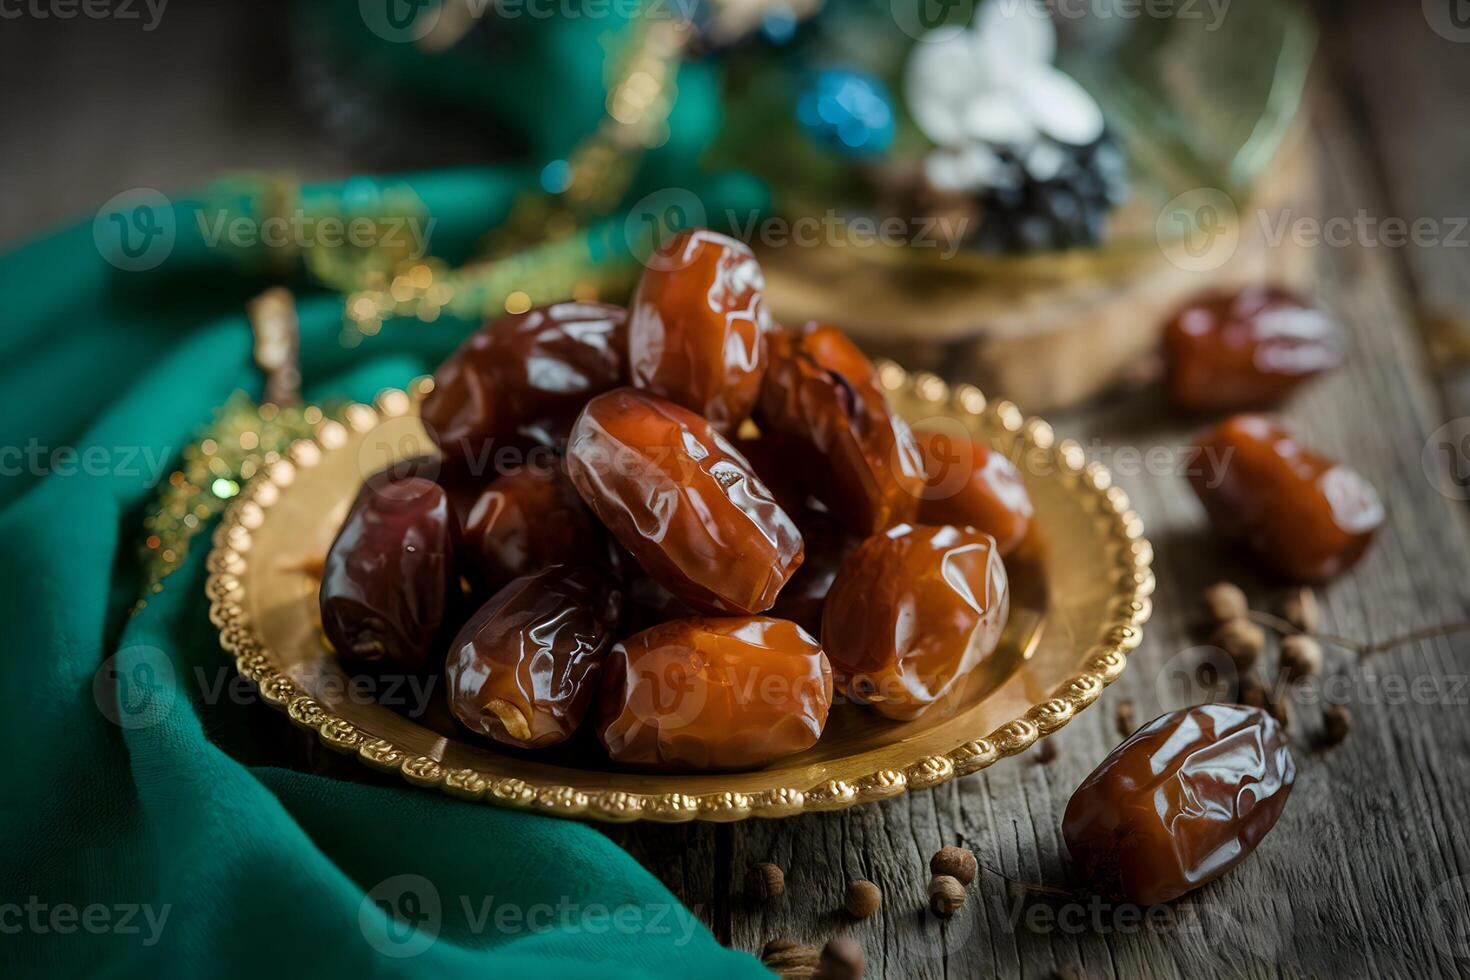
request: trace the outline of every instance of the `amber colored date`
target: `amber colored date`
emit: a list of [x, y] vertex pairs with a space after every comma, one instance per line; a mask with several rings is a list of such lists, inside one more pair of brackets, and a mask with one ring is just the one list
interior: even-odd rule
[[386, 667], [416, 670], [426, 665], [459, 587], [455, 562], [457, 525], [444, 489], [426, 479], [413, 477], [378, 486], [361, 495], [350, 511], [325, 559], [319, 597], [323, 629], [341, 659], [353, 667]]
[[502, 743], [522, 748], [542, 748], [562, 742], [577, 729], [591, 705], [618, 617], [620, 597], [600, 573], [587, 567], [553, 565], [511, 581], [479, 609], [461, 629], [451, 644], [445, 663], [451, 709], [457, 719], [471, 729]]
[[914, 517], [924, 485], [923, 462], [908, 426], [891, 411], [870, 360], [835, 327], [810, 323], [799, 335], [777, 330], [769, 336], [770, 361], [757, 410], [757, 420], [764, 434], [776, 436], [799, 450], [797, 466], [806, 476], [808, 490], [830, 508], [855, 534], [867, 535]]
[[555, 437], [590, 397], [626, 382], [626, 313], [622, 308], [600, 303], [565, 302], [501, 317], [473, 332], [435, 372], [433, 390], [425, 397], [421, 412], [427, 431], [448, 458], [458, 460], [482, 460], [497, 444], [510, 440], [542, 441]]
[[747, 418], [755, 404], [766, 365], [765, 335], [771, 326], [762, 295], [764, 278], [751, 250], [739, 241], [708, 230], [694, 229], [677, 234], [652, 256], [631, 301], [628, 334], [630, 370], [633, 385], [705, 416], [716, 429], [729, 436]]
[[1385, 516], [1381, 500], [1372, 485], [1356, 471], [1304, 447], [1276, 421], [1259, 415], [1239, 415], [1229, 418], [1199, 440], [1190, 458], [1189, 478], [1214, 527], [1224, 539], [1241, 544], [1264, 568], [1293, 581], [1323, 582], [1336, 576], [1360, 560]]
[[464, 533], [464, 565], [472, 580], [481, 588], [493, 592], [515, 578], [553, 564], [601, 561], [604, 551], [604, 533], [561, 468], [520, 467], [496, 479], [479, 495], [468, 513]]
[[823, 614], [822, 640], [844, 692], [890, 718], [906, 720], [918, 717], [955, 690], [959, 682], [995, 651], [1009, 612], [1009, 588], [1006, 572], [993, 538], [972, 528], [900, 525], [864, 540], [847, 558], [829, 590]]
[[741, 457], [706, 420], [672, 403], [628, 387], [593, 398], [576, 422], [567, 446], [566, 469], [585, 502], [657, 583], [698, 610], [716, 613], [755, 613], [770, 608], [782, 586], [802, 562], [803, 544], [798, 529]]
[[994, 537], [1002, 556], [1009, 554], [1022, 540], [1029, 529], [1034, 510], [1021, 473], [1004, 455], [968, 438], [946, 433], [919, 430], [914, 433], [925, 464], [926, 484], [918, 516], [919, 522], [936, 525], [950, 524], [973, 527]]
[[607, 660], [599, 703], [598, 735], [614, 762], [662, 768], [735, 770], [755, 767], [809, 748], [821, 737], [832, 699], [832, 670], [817, 642], [792, 622], [764, 617], [674, 620], [639, 633], [615, 645]]
[[1173, 406], [1188, 411], [1237, 411], [1267, 407], [1280, 401], [1304, 381], [1342, 365], [1343, 349], [1334, 319], [1324, 310], [1277, 286], [1258, 286], [1231, 293], [1210, 293], [1192, 300], [1165, 328], [1166, 391]]
[[1268, 713], [1253, 707], [1207, 703], [1158, 717], [1117, 746], [1073, 794], [1063, 817], [1063, 838], [1073, 859], [1098, 890], [1145, 906], [1168, 902], [1224, 874], [1251, 853], [1279, 819], [1295, 779], [1295, 765], [1285, 733]]

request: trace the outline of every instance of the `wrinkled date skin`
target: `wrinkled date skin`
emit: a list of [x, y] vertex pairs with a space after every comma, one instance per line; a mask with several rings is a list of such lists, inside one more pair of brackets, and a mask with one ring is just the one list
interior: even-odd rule
[[626, 382], [626, 313], [622, 308], [600, 303], [565, 302], [501, 317], [473, 332], [434, 374], [434, 389], [425, 397], [421, 412], [427, 431], [448, 458], [468, 462], [483, 461], [498, 445], [511, 441], [541, 442], [559, 432], [590, 397]]
[[969, 526], [995, 537], [1001, 556], [1009, 555], [1025, 537], [1035, 512], [1020, 471], [1003, 455], [978, 442], [946, 433], [917, 431], [915, 435], [924, 461], [927, 480], [917, 519], [924, 524]]
[[541, 748], [564, 742], [580, 725], [593, 700], [618, 618], [620, 596], [600, 573], [584, 566], [554, 565], [512, 581], [480, 608], [463, 626], [449, 648], [445, 667], [451, 708], [456, 718], [470, 729], [502, 743], [521, 748]]
[[1094, 886], [1110, 897], [1121, 897], [1143, 906], [1168, 902], [1224, 874], [1250, 854], [1273, 827], [1286, 803], [1295, 779], [1295, 765], [1285, 733], [1270, 715], [1254, 707], [1208, 704], [1179, 710], [1158, 718], [1118, 745], [1073, 794], [1064, 814], [1063, 834], [1069, 853]]
[[428, 480], [413, 477], [379, 486], [361, 496], [350, 511], [325, 559], [319, 597], [323, 629], [338, 655], [347, 665], [365, 668], [393, 667], [415, 671], [425, 666], [459, 590], [455, 559], [458, 528], [445, 490]]
[[765, 280], [751, 250], [740, 241], [703, 229], [684, 231], [660, 247], [651, 258], [632, 299], [628, 335], [630, 368], [633, 385], [665, 398], [706, 417], [722, 434], [731, 435], [754, 407], [766, 366], [765, 334], [772, 328], [762, 295]]
[[771, 356], [756, 415], [763, 434], [773, 435], [800, 448], [798, 467], [807, 475], [809, 492], [830, 507], [856, 535], [867, 535], [915, 517], [924, 485], [923, 463], [909, 427], [891, 411], [871, 363], [836, 327], [811, 323], [798, 335], [776, 330], [768, 338]]
[[1235, 293], [1210, 293], [1191, 301], [1165, 328], [1166, 391], [1174, 407], [1191, 412], [1236, 411], [1268, 407], [1280, 401], [1304, 381], [1342, 365], [1344, 354], [1336, 324], [1329, 314], [1281, 287], [1252, 287]]
[[699, 416], [667, 401], [627, 387], [600, 396], [589, 402], [573, 428], [567, 450], [566, 469], [584, 501], [653, 578], [675, 596], [702, 611], [720, 614], [749, 614], [766, 610], [803, 559], [803, 543], [799, 530], [734, 448]]
[[467, 516], [464, 532], [463, 563], [472, 581], [480, 588], [493, 592], [511, 580], [553, 564], [598, 561], [606, 551], [605, 535], [561, 468], [521, 467], [498, 478], [476, 499]]
[[749, 769], [807, 749], [821, 737], [831, 703], [833, 686], [831, 666], [815, 640], [792, 622], [764, 617], [677, 620], [648, 629], [616, 644], [607, 660], [599, 703], [598, 735], [613, 761], [631, 765], [678, 769], [725, 770]]
[[952, 526], [900, 525], [865, 540], [848, 556], [829, 591], [823, 615], [822, 640], [844, 692], [889, 718], [907, 720], [919, 717], [955, 690], [959, 682], [995, 650], [1009, 613], [1009, 581], [993, 538], [983, 532]]
[[1273, 419], [1255, 415], [1232, 416], [1198, 441], [1190, 461], [1190, 480], [1216, 531], [1227, 540], [1241, 543], [1266, 569], [1295, 582], [1326, 582], [1359, 561], [1386, 515], [1377, 492], [1360, 474], [1302, 446]]

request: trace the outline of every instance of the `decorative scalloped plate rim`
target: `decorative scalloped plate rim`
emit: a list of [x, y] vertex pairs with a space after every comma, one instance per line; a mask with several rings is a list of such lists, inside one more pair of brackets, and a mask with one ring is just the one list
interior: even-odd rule
[[1152, 552], [1140, 519], [1103, 465], [1087, 461], [1080, 444], [1056, 439], [1048, 422], [1026, 417], [1009, 401], [987, 402], [979, 390], [969, 385], [950, 386], [930, 373], [911, 374], [887, 361], [879, 363], [883, 387], [930, 408], [963, 417], [987, 417], [1031, 452], [1040, 452], [1084, 493], [1095, 495], [1110, 534], [1123, 545], [1117, 551], [1119, 590], [1112, 598], [1113, 618], [1102, 623], [1095, 644], [1087, 649], [1082, 670], [1056, 687], [1048, 697], [986, 735], [917, 760], [901, 769], [879, 769], [856, 778], [783, 786], [755, 793], [721, 792], [698, 794], [589, 791], [566, 785], [542, 784], [473, 769], [453, 768], [359, 728], [310, 695], [278, 669], [245, 612], [243, 582], [254, 530], [262, 525], [269, 510], [289, 488], [299, 470], [319, 464], [324, 453], [347, 443], [350, 429], [365, 432], [383, 419], [410, 414], [416, 399], [433, 385], [427, 377], [415, 381], [411, 393], [392, 389], [380, 393], [373, 406], [354, 404], [345, 411], [344, 422], [325, 420], [310, 439], [299, 440], [252, 479], [226, 511], [214, 535], [206, 585], [211, 620], [219, 630], [222, 649], [234, 656], [237, 669], [257, 686], [263, 699], [337, 751], [354, 754], [376, 769], [397, 772], [414, 785], [439, 789], [458, 797], [561, 816], [616, 821], [682, 822], [697, 819], [725, 822], [752, 817], [782, 817], [808, 811], [827, 811], [894, 797], [908, 790], [933, 787], [1017, 754], [1065, 725], [1121, 674], [1151, 612]]

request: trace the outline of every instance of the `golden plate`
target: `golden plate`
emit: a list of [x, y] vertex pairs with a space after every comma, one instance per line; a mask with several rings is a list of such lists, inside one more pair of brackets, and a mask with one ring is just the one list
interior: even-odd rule
[[880, 373], [895, 407], [910, 423], [971, 433], [1000, 447], [1023, 469], [1036, 510], [1037, 531], [1008, 561], [1012, 590], [1012, 615], [996, 655], [972, 676], [948, 713], [904, 723], [888, 721], [854, 704], [835, 707], [822, 739], [810, 750], [755, 771], [721, 774], [621, 772], [586, 747], [542, 754], [504, 752], [454, 726], [440, 691], [430, 711], [411, 719], [351, 689], [321, 639], [313, 564], [324, 555], [365, 473], [429, 448], [411, 396], [404, 391], [385, 391], [373, 406], [353, 405], [340, 422], [328, 421], [257, 476], [227, 511], [215, 535], [207, 591], [222, 645], [270, 703], [286, 711], [295, 724], [315, 730], [325, 744], [421, 785], [466, 798], [558, 815], [608, 820], [725, 821], [837, 809], [933, 786], [1018, 753], [1067, 723], [1121, 673], [1151, 611], [1152, 552], [1139, 519], [1104, 467], [1086, 461], [1080, 445], [1055, 438], [1050, 426], [967, 386], [950, 387], [931, 374], [912, 375], [887, 362]]

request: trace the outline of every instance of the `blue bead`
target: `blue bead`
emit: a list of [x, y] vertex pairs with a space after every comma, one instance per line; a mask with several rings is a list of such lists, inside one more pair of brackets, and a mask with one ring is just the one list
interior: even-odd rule
[[846, 69], [824, 69], [812, 76], [799, 97], [796, 109], [797, 120], [815, 141], [846, 156], [859, 157], [881, 153], [893, 143], [895, 123], [890, 96], [882, 82], [867, 73]]
[[546, 164], [540, 174], [540, 184], [545, 192], [555, 194], [563, 192], [570, 186], [572, 173], [568, 161], [559, 159]]

